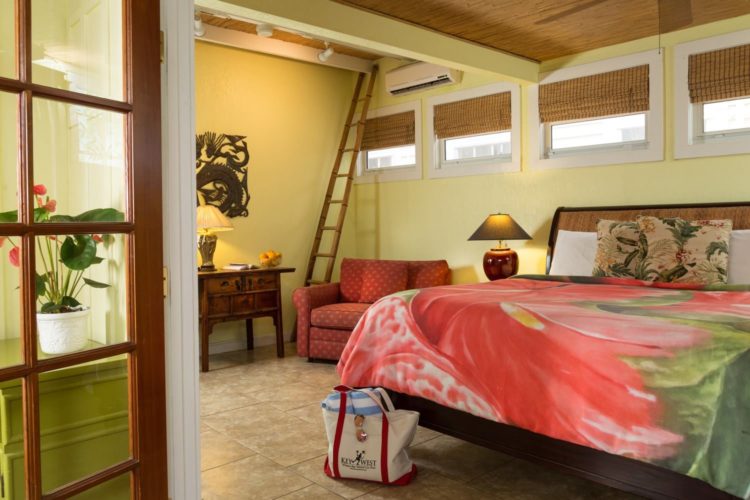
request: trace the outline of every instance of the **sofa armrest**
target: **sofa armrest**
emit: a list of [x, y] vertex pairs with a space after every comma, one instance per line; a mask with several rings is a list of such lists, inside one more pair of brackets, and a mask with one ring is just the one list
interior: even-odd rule
[[299, 356], [308, 356], [309, 350], [309, 335], [311, 311], [318, 307], [338, 302], [339, 298], [340, 287], [339, 283], [329, 283], [294, 289], [292, 295], [292, 299], [297, 312], [297, 352]]

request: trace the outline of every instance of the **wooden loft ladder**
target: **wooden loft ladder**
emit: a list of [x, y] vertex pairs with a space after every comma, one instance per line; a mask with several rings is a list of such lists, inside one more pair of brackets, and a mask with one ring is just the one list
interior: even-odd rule
[[[359, 74], [339, 146], [330, 177], [306, 272], [305, 286], [330, 282], [337, 254], [359, 153], [360, 153], [366, 119], [377, 73], [377, 66], [374, 66], [369, 78], [364, 96], [362, 94], [366, 73]], [[360, 112], [356, 122], [352, 121], [361, 102]]]

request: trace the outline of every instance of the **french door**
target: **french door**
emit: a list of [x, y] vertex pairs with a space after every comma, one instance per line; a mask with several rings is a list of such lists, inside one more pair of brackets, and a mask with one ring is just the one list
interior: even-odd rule
[[167, 498], [167, 486], [162, 275], [159, 0], [0, 0], [0, 499], [76, 498], [80, 499]]

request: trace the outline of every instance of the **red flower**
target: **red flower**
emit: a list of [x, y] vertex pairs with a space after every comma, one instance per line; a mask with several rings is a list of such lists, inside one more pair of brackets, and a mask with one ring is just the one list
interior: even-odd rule
[[103, 240], [101, 235], [93, 235], [92, 238], [96, 243], [101, 243]]
[[56, 201], [54, 200], [49, 200], [42, 208], [46, 209], [47, 211], [51, 213], [55, 212], [56, 208]]
[[41, 196], [45, 195], [47, 192], [47, 188], [42, 184], [38, 184], [40, 185], [34, 185], [33, 190], [34, 194]]
[[20, 249], [19, 247], [15, 247], [10, 250], [9, 255], [9, 260], [11, 264], [12, 265], [16, 267], [20, 267], [20, 260], [19, 253]]
[[6, 237], [1, 237], [0, 235], [0, 247], [1, 249], [6, 239]]

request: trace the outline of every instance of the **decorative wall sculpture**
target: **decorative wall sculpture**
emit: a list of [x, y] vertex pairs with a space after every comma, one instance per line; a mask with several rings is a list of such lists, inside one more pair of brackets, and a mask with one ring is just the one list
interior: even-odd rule
[[247, 182], [247, 173], [249, 158], [248, 148], [244, 136], [220, 134], [213, 132], [206, 132], [196, 136], [196, 163], [197, 189], [207, 204], [215, 205], [225, 214], [229, 217], [248, 216], [247, 206], [250, 198]]

